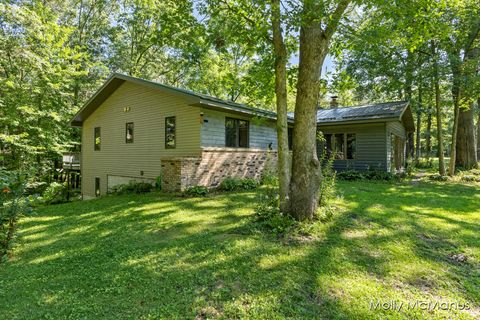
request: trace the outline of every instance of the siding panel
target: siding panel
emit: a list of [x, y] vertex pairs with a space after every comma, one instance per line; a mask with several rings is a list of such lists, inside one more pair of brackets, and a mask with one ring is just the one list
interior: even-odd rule
[[[128, 82], [125, 82], [91, 115], [85, 121], [82, 128], [82, 194], [87, 197], [94, 196], [94, 185], [95, 177], [101, 177], [101, 194], [105, 194], [107, 189], [107, 175], [113, 175], [155, 179], [161, 172], [161, 157], [184, 156], [200, 156], [200, 135], [199, 108], [188, 105], [187, 101], [180, 97]], [[176, 149], [164, 149], [165, 120], [166, 116], [176, 116]], [[125, 143], [125, 126], [127, 122], [134, 122], [134, 142], [130, 144]], [[101, 127], [101, 151], [94, 151], [93, 140], [93, 132], [95, 127]], [[124, 111], [124, 107], [130, 107], [129, 113]]]
[[389, 171], [391, 170], [391, 166], [392, 166], [391, 162], [392, 152], [391, 138], [391, 134], [393, 134], [404, 139], [406, 139], [406, 131], [404, 125], [399, 121], [393, 121], [391, 122], [387, 122], [386, 126], [387, 130], [386, 130], [387, 152], [387, 167]]
[[201, 127], [201, 139], [202, 147], [225, 147], [225, 117], [229, 117], [241, 119], [245, 119], [250, 121], [250, 142], [249, 144], [250, 148], [267, 149], [271, 142], [273, 149], [277, 149], [277, 138], [275, 125], [274, 121], [254, 119], [242, 116], [206, 109], [201, 109], [204, 114], [204, 119], [208, 122], [204, 122]]
[[[356, 159], [348, 160], [334, 160], [334, 168], [337, 170], [344, 170], [348, 169], [363, 170], [370, 168], [378, 168], [383, 170], [387, 170], [385, 123], [374, 123], [370, 124], [349, 125], [327, 126], [318, 126], [319, 130], [325, 134], [334, 133], [356, 133]], [[320, 149], [316, 151], [320, 154]]]

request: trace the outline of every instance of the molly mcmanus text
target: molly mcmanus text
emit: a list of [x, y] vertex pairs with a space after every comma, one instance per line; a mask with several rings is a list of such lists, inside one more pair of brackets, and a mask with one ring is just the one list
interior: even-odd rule
[[380, 301], [382, 300], [370, 300], [370, 310], [390, 310], [397, 311], [413, 309], [430, 310], [428, 311], [439, 310], [470, 310], [471, 307], [468, 302], [462, 303], [457, 302], [439, 301], [434, 301], [418, 300], [409, 302], [405, 302], [394, 300]]

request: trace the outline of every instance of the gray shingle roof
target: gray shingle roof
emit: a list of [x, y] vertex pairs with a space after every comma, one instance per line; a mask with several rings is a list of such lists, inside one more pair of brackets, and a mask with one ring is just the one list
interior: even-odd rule
[[332, 122], [339, 122], [359, 120], [381, 119], [390, 118], [399, 118], [403, 113], [408, 105], [408, 102], [404, 101], [395, 101], [397, 102], [392, 102], [372, 104], [350, 107], [342, 107], [331, 109], [319, 109], [317, 112], [317, 123]]
[[[112, 74], [103, 85], [78, 112], [71, 121], [72, 126], [81, 126], [84, 120], [111, 94], [125, 81], [130, 81], [142, 85], [161, 90], [186, 96], [192, 99], [192, 105], [207, 106], [242, 113], [274, 119], [276, 118], [276, 112], [251, 107], [246, 105], [220, 99], [203, 94], [162, 84], [155, 82], [120, 74]], [[321, 109], [317, 111], [317, 124], [356, 121], [370, 121], [378, 119], [399, 119], [408, 108], [408, 102], [404, 101], [393, 102], [373, 104], [351, 107], [344, 107], [333, 109]], [[410, 110], [406, 115], [406, 125], [413, 130], [414, 126]], [[293, 123], [294, 113], [288, 113], [288, 122]]]
[[124, 82], [128, 81], [147, 86], [172, 93], [180, 94], [196, 100], [196, 102], [191, 102], [207, 106], [211, 105], [220, 107], [224, 109], [236, 112], [243, 113], [255, 116], [266, 117], [272, 119], [276, 119], [276, 112], [252, 107], [242, 104], [213, 97], [188, 90], [166, 85], [156, 82], [129, 76], [123, 74], [113, 73], [97, 91], [85, 104], [77, 113], [71, 121], [71, 125], [76, 126], [81, 126], [84, 120], [102, 103]]

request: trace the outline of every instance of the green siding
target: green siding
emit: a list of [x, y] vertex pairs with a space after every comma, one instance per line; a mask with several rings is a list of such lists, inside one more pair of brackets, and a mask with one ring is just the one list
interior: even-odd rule
[[393, 134], [404, 139], [406, 139], [406, 131], [404, 125], [399, 121], [393, 121], [391, 122], [387, 122], [386, 125], [386, 148], [387, 156], [386, 154], [387, 160], [387, 170], [390, 171], [391, 167], [391, 155], [392, 157], [391, 151], [392, 149], [390, 135]]
[[334, 169], [339, 170], [353, 169], [360, 170], [365, 170], [369, 168], [379, 168], [383, 170], [387, 170], [386, 145], [386, 127], [385, 123], [372, 123], [368, 124], [348, 125], [326, 126], [321, 126], [317, 127], [325, 134], [333, 133], [356, 133], [356, 141], [357, 155], [355, 160], [334, 160]]

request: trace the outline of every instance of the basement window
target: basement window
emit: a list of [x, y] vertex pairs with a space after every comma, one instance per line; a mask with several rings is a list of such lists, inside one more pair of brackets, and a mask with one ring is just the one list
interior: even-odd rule
[[174, 149], [176, 146], [176, 120], [175, 116], [170, 116], [172, 117], [166, 117], [165, 120], [165, 148], [168, 149]]
[[98, 197], [100, 196], [100, 179], [99, 177], [95, 177], [95, 196]]
[[94, 130], [94, 149], [95, 151], [99, 151], [101, 147], [101, 132], [100, 127], [95, 127]]
[[132, 122], [128, 122], [130, 123], [126, 123], [125, 140], [126, 143], [133, 143], [134, 139], [134, 123]]
[[232, 147], [249, 148], [249, 121], [245, 120], [236, 119], [227, 117], [225, 121], [225, 130], [226, 136], [225, 141], [226, 147]]

